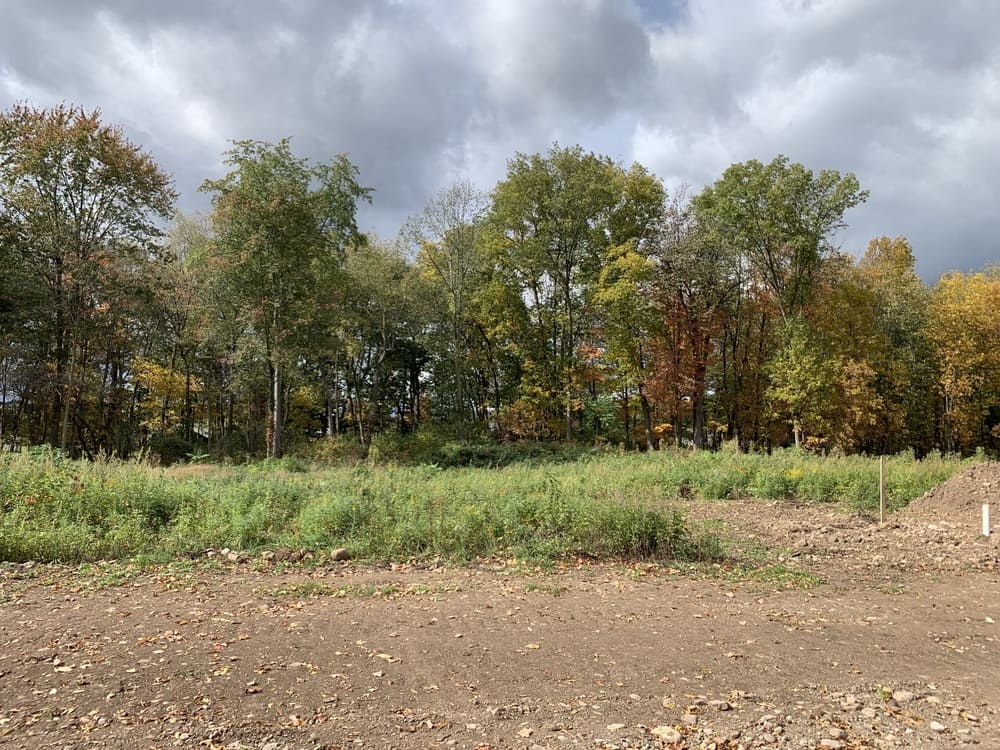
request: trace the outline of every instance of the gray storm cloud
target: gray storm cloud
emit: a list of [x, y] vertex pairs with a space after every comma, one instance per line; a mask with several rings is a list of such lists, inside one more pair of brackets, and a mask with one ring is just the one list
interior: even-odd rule
[[930, 280], [947, 269], [972, 270], [998, 258], [989, 223], [999, 197], [995, 176], [1000, 156], [1000, 5], [979, 2], [875, 1], [814, 2], [693, 0], [685, 4], [607, 0], [495, 0], [476, 2], [253, 0], [248, 2], [96, 3], [2, 0], [0, 9], [0, 108], [23, 100], [42, 107], [63, 101], [102, 109], [106, 120], [120, 124], [176, 177], [182, 208], [205, 207], [196, 186], [222, 171], [221, 155], [230, 138], [292, 139], [296, 150], [317, 160], [347, 152], [376, 193], [361, 222], [381, 235], [390, 235], [434, 193], [456, 179], [471, 178], [487, 189], [504, 174], [505, 161], [516, 152], [544, 150], [554, 139], [641, 162], [671, 185], [687, 183], [697, 190], [732, 162], [784, 154], [815, 169], [854, 171], [872, 194], [869, 203], [846, 217], [851, 226], [840, 238], [843, 248], [858, 254], [872, 236], [906, 234], [913, 243], [922, 275]]

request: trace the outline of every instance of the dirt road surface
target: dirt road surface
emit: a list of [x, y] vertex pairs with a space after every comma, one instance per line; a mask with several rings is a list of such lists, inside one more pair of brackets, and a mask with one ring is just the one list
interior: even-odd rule
[[270, 555], [221, 561], [218, 567], [176, 565], [132, 574], [116, 565], [84, 571], [48, 566], [6, 565], [0, 573], [0, 748], [196, 748], [274, 750], [333, 748], [715, 748], [1000, 748], [1000, 543], [980, 534], [980, 505], [994, 497], [1000, 518], [1000, 469], [975, 466], [883, 524], [827, 507], [744, 500], [680, 505], [694, 520], [714, 519], [746, 564], [694, 570], [642, 563], [574, 564], [539, 574], [507, 560], [458, 569], [424, 565], [375, 568], [344, 561], [287, 566]]

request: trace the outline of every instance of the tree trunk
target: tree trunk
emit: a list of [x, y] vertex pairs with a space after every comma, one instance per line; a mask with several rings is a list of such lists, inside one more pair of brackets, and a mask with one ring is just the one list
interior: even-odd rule
[[705, 445], [706, 403], [704, 388], [698, 387], [693, 394], [692, 403], [692, 427], [693, 433], [692, 440], [694, 448], [697, 450], [703, 449]]
[[193, 403], [192, 398], [192, 375], [190, 366], [188, 366], [186, 357], [185, 359], [185, 378], [184, 401], [184, 436], [187, 441], [194, 443]]
[[565, 413], [565, 440], [567, 444], [572, 444], [572, 400], [568, 393], [567, 395]]
[[628, 387], [626, 385], [623, 390], [623, 412], [625, 439], [625, 446], [626, 450], [631, 450], [633, 446], [631, 425], [630, 398]]
[[277, 361], [272, 364], [271, 370], [272, 376], [272, 413], [269, 421], [270, 431], [270, 442], [268, 448], [268, 458], [281, 458], [283, 454], [283, 432], [284, 414], [283, 391], [283, 370], [281, 364]]
[[73, 387], [75, 363], [75, 345], [71, 345], [68, 370], [66, 381], [64, 384], [60, 434], [60, 450], [64, 452], [67, 450], [71, 404], [73, 397], [72, 391]]
[[654, 438], [652, 428], [651, 410], [649, 402], [642, 385], [640, 385], [638, 391], [640, 402], [647, 451], [654, 451], [657, 447]]

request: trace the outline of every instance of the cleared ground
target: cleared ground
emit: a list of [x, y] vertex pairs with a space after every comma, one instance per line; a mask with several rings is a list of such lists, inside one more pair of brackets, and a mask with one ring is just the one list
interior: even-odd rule
[[360, 747], [559, 748], [735, 748], [1000, 747], [1000, 543], [980, 536], [980, 506], [992, 498], [1000, 518], [1000, 469], [988, 464], [971, 468], [882, 525], [873, 519], [816, 506], [748, 501], [680, 503], [692, 519], [716, 519], [723, 533], [737, 541], [746, 565], [694, 571], [651, 565], [574, 565], [540, 575], [509, 562], [469, 569], [363, 567], [350, 562], [284, 569], [274, 558], [225, 563], [220, 570], [171, 568], [122, 577], [121, 566], [85, 573], [53, 567], [7, 566], [0, 580], [0, 746], [24, 748], [320, 748]]

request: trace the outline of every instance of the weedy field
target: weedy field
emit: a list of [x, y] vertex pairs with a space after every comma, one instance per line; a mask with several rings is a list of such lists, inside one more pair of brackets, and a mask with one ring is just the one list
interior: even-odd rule
[[[78, 562], [106, 559], [136, 559], [162, 562], [224, 548], [251, 552], [275, 546], [317, 552], [344, 547], [353, 558], [384, 561], [441, 558], [457, 561], [508, 555], [547, 562], [566, 558], [716, 560], [727, 554], [717, 535], [687, 519], [679, 501], [694, 497], [711, 500], [747, 497], [839, 504], [861, 511], [878, 507], [878, 462], [863, 457], [823, 457], [792, 451], [764, 455], [717, 452], [585, 456], [572, 461], [524, 462], [497, 468], [441, 468], [435, 465], [320, 467], [289, 459], [238, 466], [189, 465], [161, 468], [137, 462], [69, 460], [49, 450], [0, 455], [0, 560]], [[889, 509], [899, 509], [968, 464], [955, 458], [914, 459], [900, 456], [888, 460]]]

